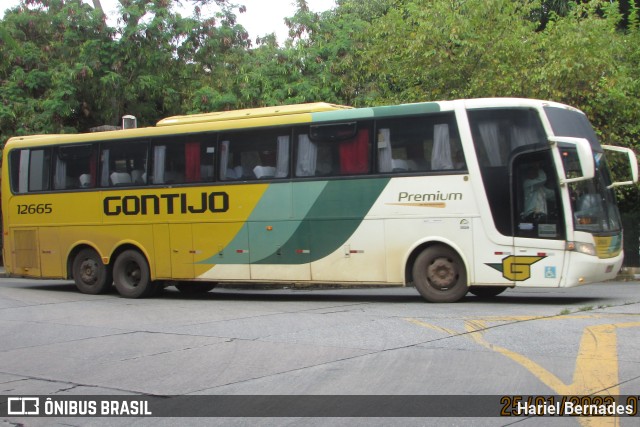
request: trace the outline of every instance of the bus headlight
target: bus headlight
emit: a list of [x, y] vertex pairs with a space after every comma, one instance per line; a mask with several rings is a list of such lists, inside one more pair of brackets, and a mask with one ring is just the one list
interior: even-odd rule
[[569, 251], [573, 251], [593, 256], [596, 256], [597, 254], [595, 245], [589, 243], [575, 242], [567, 242], [566, 249]]

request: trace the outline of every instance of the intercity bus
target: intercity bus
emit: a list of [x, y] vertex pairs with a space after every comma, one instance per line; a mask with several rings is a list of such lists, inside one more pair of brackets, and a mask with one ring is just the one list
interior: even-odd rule
[[[433, 102], [355, 109], [326, 102], [169, 117], [152, 127], [73, 135], [42, 135], [10, 138], [5, 147], [2, 175], [3, 251], [6, 273], [17, 277], [73, 279], [80, 292], [99, 295], [114, 286], [124, 298], [146, 297], [169, 285], [187, 293], [208, 292], [218, 283], [255, 284], [414, 286], [428, 302], [455, 302], [469, 293], [490, 298], [511, 287], [568, 287], [615, 278], [622, 264], [622, 230], [613, 187], [637, 182], [637, 159], [630, 149], [602, 146], [584, 113], [567, 105], [537, 100], [499, 98]], [[616, 150], [629, 169], [629, 181], [613, 182], [603, 152], [608, 149]]]

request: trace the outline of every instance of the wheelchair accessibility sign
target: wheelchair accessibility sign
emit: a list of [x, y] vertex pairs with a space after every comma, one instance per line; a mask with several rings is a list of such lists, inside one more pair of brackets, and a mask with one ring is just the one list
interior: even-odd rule
[[557, 277], [556, 271], [556, 267], [554, 266], [548, 266], [546, 267], [545, 268], [545, 278], [549, 279], [553, 279]]

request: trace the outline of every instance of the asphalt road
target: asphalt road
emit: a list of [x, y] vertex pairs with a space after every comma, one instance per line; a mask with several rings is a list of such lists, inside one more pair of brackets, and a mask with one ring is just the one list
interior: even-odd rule
[[[149, 396], [212, 395], [362, 395], [366, 396], [439, 395], [464, 404], [473, 404], [473, 396], [562, 395], [640, 395], [640, 282], [612, 282], [567, 289], [511, 289], [493, 300], [484, 300], [470, 295], [456, 304], [428, 304], [412, 288], [284, 290], [217, 289], [199, 297], [186, 296], [169, 287], [159, 298], [136, 300], [120, 298], [116, 293], [97, 296], [79, 294], [71, 282], [0, 278], [0, 396], [55, 396], [136, 395]], [[461, 418], [449, 413], [447, 418], [163, 418], [60, 418], [0, 416], [0, 426], [94, 425], [98, 426], [197, 425], [496, 425], [639, 426], [640, 417], [571, 417]]]

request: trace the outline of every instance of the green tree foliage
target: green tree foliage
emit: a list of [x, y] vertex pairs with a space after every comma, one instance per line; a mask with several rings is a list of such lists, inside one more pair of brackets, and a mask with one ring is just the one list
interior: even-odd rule
[[594, 122], [606, 142], [634, 146], [640, 137], [638, 125], [640, 111], [638, 58], [640, 49], [636, 14], [631, 18], [637, 23], [624, 32], [616, 29], [622, 17], [614, 3], [593, 1], [573, 6], [564, 12], [565, 16], [553, 13], [544, 31], [537, 31], [539, 22], [530, 18], [539, 11], [540, 2], [523, 0], [447, 1], [409, 0], [390, 10], [372, 24], [364, 38], [370, 40], [363, 56], [361, 79], [370, 89], [366, 95], [371, 103], [410, 102], [428, 99], [449, 99], [469, 97], [514, 96], [548, 99], [566, 103], [583, 109]]
[[0, 124], [3, 141], [8, 135], [59, 132], [73, 132], [83, 127], [83, 123], [90, 112], [90, 101], [95, 93], [94, 69], [100, 61], [101, 47], [110, 43], [109, 30], [99, 16], [88, 6], [73, 2], [51, 1], [32, 9], [23, 4], [20, 8], [7, 14], [3, 22], [2, 43], [0, 47], [0, 81]]
[[[213, 90], [217, 93], [225, 90], [237, 64], [241, 63], [249, 45], [247, 32], [235, 22], [234, 7], [223, 0], [197, 0], [194, 17], [184, 17], [173, 10], [173, 2], [169, 0], [121, 0], [117, 29], [107, 26], [104, 14], [79, 0], [23, 0], [18, 7], [6, 14], [2, 22], [0, 50], [0, 114], [1, 144], [11, 135], [45, 133], [86, 132], [91, 127], [106, 124], [116, 125], [123, 114], [135, 114], [142, 125], [149, 124], [166, 115], [182, 113], [195, 103], [193, 99], [208, 81], [214, 82]], [[214, 17], [204, 18], [199, 14], [201, 5], [217, 4], [219, 11]], [[201, 103], [195, 105], [195, 110], [217, 107], [200, 96]]]
[[[514, 96], [548, 99], [573, 105], [587, 112], [605, 142], [635, 147], [640, 137], [640, 27], [634, 2], [542, 0], [338, 0], [336, 9], [320, 13], [310, 11], [305, 0], [297, 0], [297, 12], [287, 19], [291, 37], [281, 46], [271, 34], [252, 43], [234, 15], [245, 10], [224, 0], [193, 0], [194, 13], [190, 18], [179, 15], [170, 0], [122, 0], [117, 27], [108, 27], [102, 12], [78, 0], [23, 0], [19, 7], [6, 14], [0, 28], [0, 142], [16, 134], [87, 131], [92, 125], [117, 124], [122, 114], [135, 114], [143, 126], [167, 115], [303, 102], [326, 101], [360, 106], [469, 97]], [[217, 4], [218, 12], [212, 16], [201, 14], [201, 5]]]

